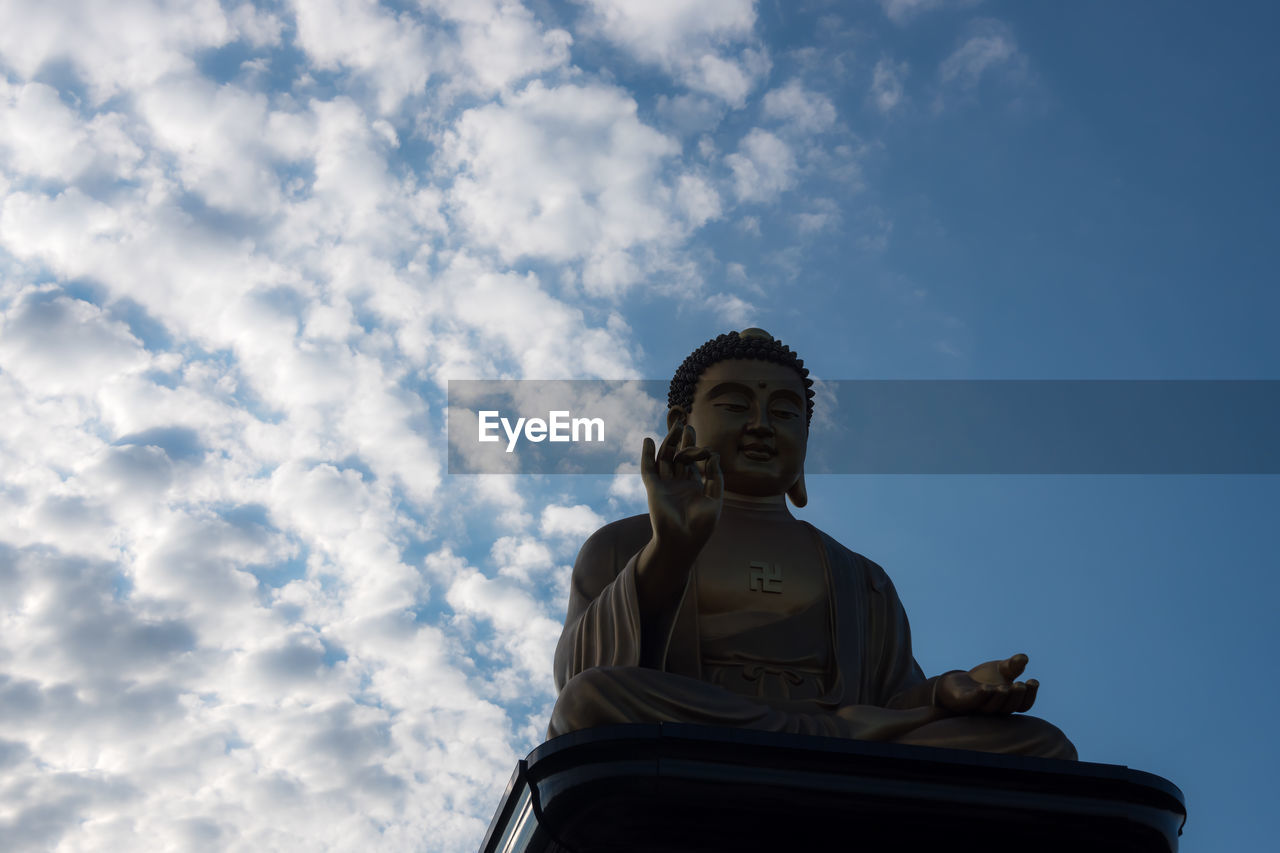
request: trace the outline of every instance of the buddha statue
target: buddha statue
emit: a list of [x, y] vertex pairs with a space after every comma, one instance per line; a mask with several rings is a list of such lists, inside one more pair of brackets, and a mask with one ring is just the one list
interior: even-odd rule
[[791, 513], [786, 500], [801, 508], [807, 501], [803, 468], [814, 397], [808, 371], [795, 353], [759, 328], [721, 335], [692, 353], [677, 371], [670, 387], [666, 437], [658, 444], [646, 437], [640, 459], [649, 512], [605, 525], [585, 542], [574, 565], [566, 622], [553, 659], [558, 693], [547, 736], [616, 723], [682, 722], [1075, 760], [1077, 750], [1059, 729], [1026, 713], [1034, 704], [1039, 682], [1020, 679], [1028, 660], [1024, 653], [927, 678], [913, 657], [908, 620], [893, 584], [882, 568]]

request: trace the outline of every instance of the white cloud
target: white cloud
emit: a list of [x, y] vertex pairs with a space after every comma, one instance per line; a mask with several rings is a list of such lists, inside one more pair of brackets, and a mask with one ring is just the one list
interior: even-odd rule
[[320, 70], [350, 69], [376, 86], [380, 110], [390, 113], [406, 96], [423, 92], [432, 70], [433, 45], [428, 40], [426, 29], [407, 13], [397, 15], [373, 0], [295, 0], [292, 4], [298, 44]]
[[727, 41], [748, 36], [754, 28], [756, 16], [754, 0], [669, 0], [651, 3], [636, 3], [625, 0], [584, 0], [596, 16], [595, 23], [611, 37], [624, 42], [637, 54], [653, 59], [671, 56], [686, 46], [686, 40], [704, 38]]
[[[414, 9], [396, 12], [372, 0], [294, 0], [299, 42], [321, 69], [348, 68], [375, 87], [381, 112], [393, 113], [404, 99], [424, 94], [432, 76], [448, 81], [439, 92], [445, 101], [467, 92], [493, 93], [505, 89], [534, 74], [557, 68], [567, 63], [572, 36], [562, 29], [543, 29], [521, 3], [498, 0], [423, 0], [418, 6], [430, 15], [423, 17]], [[456, 34], [456, 39], [445, 38], [446, 29]]]
[[943, 82], [955, 83], [965, 88], [974, 88], [989, 69], [1020, 63], [1021, 59], [1013, 33], [1008, 26], [998, 21], [987, 19], [975, 23], [970, 34], [958, 48], [940, 64], [939, 73]]
[[54, 88], [40, 83], [13, 85], [0, 78], [0, 150], [7, 153], [6, 172], [62, 182], [71, 182], [89, 173], [108, 178], [129, 178], [142, 155], [142, 150], [131, 138], [125, 126], [125, 116], [114, 112], [99, 114], [86, 122], [63, 102]]
[[258, 216], [274, 214], [282, 202], [282, 190], [274, 168], [284, 159], [275, 153], [268, 128], [272, 118], [265, 96], [231, 85], [216, 86], [200, 77], [171, 77], [147, 89], [138, 100], [138, 111], [147, 123], [154, 147], [173, 156], [176, 176], [184, 191], [197, 193], [206, 203], [223, 210]]
[[646, 511], [647, 494], [639, 473], [638, 465], [633, 465], [630, 470], [618, 472], [611, 481], [608, 493], [610, 502], [610, 508], [615, 512], [629, 514], [641, 513]]
[[[661, 2], [638, 3], [627, 0], [577, 0], [589, 8], [588, 25], [591, 30], [627, 51], [638, 60], [658, 66], [691, 89], [718, 97], [733, 107], [741, 107], [758, 80], [767, 74], [770, 64], [764, 50], [750, 45], [756, 20], [755, 0], [665, 0]], [[747, 44], [735, 53], [733, 48]]]
[[839, 206], [832, 198], [815, 198], [810, 201], [808, 209], [795, 214], [794, 219], [797, 230], [803, 235], [810, 235], [837, 228], [841, 221], [842, 217]]
[[750, 302], [733, 293], [717, 292], [709, 297], [708, 304], [722, 324], [738, 327], [746, 327], [750, 325], [750, 320], [759, 315], [759, 309]]
[[491, 579], [474, 570], [457, 573], [446, 594], [447, 600], [457, 611], [490, 621], [498, 633], [493, 652], [511, 657], [523, 671], [523, 679], [512, 686], [528, 691], [532, 686], [549, 699], [552, 686], [552, 656], [561, 631], [561, 624], [547, 616], [541, 607], [532, 597], [504, 578]]
[[887, 17], [896, 23], [901, 24], [908, 22], [924, 12], [945, 8], [966, 8], [977, 4], [981, 0], [880, 0], [881, 5]]
[[829, 129], [836, 121], [836, 111], [829, 98], [822, 94], [805, 89], [799, 81], [793, 79], [784, 86], [770, 91], [763, 97], [763, 113], [765, 117], [782, 125], [784, 132], [802, 134], [818, 133]]
[[775, 135], [756, 127], [743, 138], [737, 152], [726, 156], [725, 161], [733, 173], [736, 194], [739, 200], [746, 202], [769, 202], [795, 184], [797, 168], [795, 157], [789, 145]]
[[230, 11], [229, 20], [237, 35], [252, 47], [272, 47], [280, 45], [285, 24], [276, 14], [257, 9], [251, 2], [241, 2]]
[[871, 88], [871, 97], [877, 108], [882, 112], [890, 112], [901, 103], [903, 95], [903, 81], [908, 71], [907, 62], [897, 63], [881, 58], [874, 67]]
[[536, 538], [505, 536], [496, 540], [491, 550], [491, 559], [499, 568], [499, 574], [529, 583], [536, 576], [544, 573], [553, 567], [552, 553], [546, 544]]
[[[553, 691], [549, 673], [573, 548], [605, 519], [575, 497], [539, 498], [544, 486], [506, 477], [449, 478], [442, 469], [444, 381], [469, 376], [634, 377], [645, 357], [618, 301], [649, 297], [636, 285], [682, 291], [680, 308], [745, 319], [757, 309], [733, 293], [704, 294], [697, 275], [721, 262], [688, 246], [695, 230], [733, 213], [734, 198], [762, 203], [795, 184], [800, 170], [789, 145], [764, 129], [750, 132], [727, 160], [735, 187], [719, 184], [721, 144], [706, 136], [685, 164], [682, 146], [605, 73], [570, 66], [571, 37], [513, 1], [394, 4], [355, 0], [266, 4], [142, 0], [53, 4], [17, 1], [0, 9], [0, 534], [0, 803], [0, 826], [24, 844], [72, 849], [129, 849], [136, 846], [277, 849], [475, 849], [515, 758], [541, 739]], [[593, 4], [597, 33], [670, 75], [668, 122], [710, 130], [760, 84], [769, 61], [755, 39], [753, 3]], [[785, 85], [764, 107], [777, 121], [828, 127], [829, 101]], [[643, 487], [622, 477], [609, 494], [630, 513], [643, 509]]]
[[567, 64], [572, 37], [563, 29], [543, 30], [523, 4], [499, 0], [423, 0], [422, 4], [459, 28], [459, 58], [482, 92], [500, 91], [533, 74]]
[[[560, 262], [584, 261], [583, 284], [594, 293], [617, 293], [640, 280], [644, 262], [634, 252], [652, 245], [668, 245], [683, 239], [691, 224], [672, 215], [666, 165], [680, 150], [675, 141], [639, 121], [634, 100], [613, 87], [568, 85], [548, 88], [537, 82], [502, 102], [466, 111], [441, 143], [445, 162], [458, 170], [447, 200], [473, 240], [494, 250], [506, 262], [528, 257]], [[694, 224], [701, 224], [710, 213], [706, 204], [693, 207]]]
[[582, 542], [603, 525], [606, 521], [586, 504], [579, 504], [571, 506], [550, 505], [544, 508], [540, 523], [540, 531], [544, 536], [565, 537]]
[[699, 94], [688, 93], [674, 96], [659, 95], [656, 104], [656, 112], [666, 125], [682, 135], [699, 134], [710, 130], [717, 126], [724, 117], [728, 109], [724, 103], [718, 99]]
[[28, 290], [19, 297], [15, 306], [0, 316], [0, 369], [11, 374], [37, 395], [92, 394], [103, 384], [122, 374], [137, 372], [149, 366], [150, 357], [123, 323], [112, 321], [97, 305], [44, 291]]
[[448, 314], [454, 327], [467, 329], [466, 341], [476, 350], [516, 365], [521, 376], [542, 379], [577, 378], [610, 378], [632, 374], [632, 358], [608, 329], [590, 327], [581, 310], [551, 297], [533, 276], [501, 273], [472, 258], [459, 255], [441, 277], [449, 290]]
[[[93, 103], [98, 104], [123, 91], [143, 87], [173, 73], [189, 71], [195, 66], [193, 55], [200, 50], [219, 47], [234, 38], [236, 31], [217, 0], [122, 0], [108, 4], [82, 0], [51, 4], [42, 0], [15, 0], [0, 5], [0, 52], [9, 67], [26, 80], [54, 63], [67, 62], [87, 85]], [[241, 21], [259, 20], [241, 12]]]
[[708, 180], [695, 174], [684, 174], [678, 179], [676, 189], [676, 202], [688, 223], [695, 228], [720, 217], [722, 212], [721, 200], [719, 194]]
[[887, 248], [893, 231], [893, 221], [888, 216], [885, 211], [875, 206], [871, 206], [861, 211], [857, 217], [856, 227], [858, 232], [857, 244], [860, 249], [871, 252], [881, 252]]

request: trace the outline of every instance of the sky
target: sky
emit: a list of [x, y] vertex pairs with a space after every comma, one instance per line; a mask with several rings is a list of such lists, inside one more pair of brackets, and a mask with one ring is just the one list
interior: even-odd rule
[[[1278, 209], [1276, 5], [1258, 2], [1028, 4], [995, 0], [397, 0], [115, 0], [7, 0], [0, 18], [0, 847], [17, 850], [475, 850], [517, 761], [542, 740], [555, 691], [550, 667], [576, 548], [603, 522], [644, 511], [638, 476], [457, 476], [446, 469], [444, 412], [449, 379], [665, 379], [698, 344], [726, 330], [760, 325], [796, 349], [819, 379], [1279, 379]], [[1276, 476], [827, 476], [810, 478], [805, 518], [888, 569], [911, 617], [917, 658], [930, 675], [1025, 651], [1042, 686], [1035, 710], [1071, 736], [1084, 759], [1156, 772], [1182, 787], [1189, 804], [1183, 851], [1264, 849], [1277, 787]]]

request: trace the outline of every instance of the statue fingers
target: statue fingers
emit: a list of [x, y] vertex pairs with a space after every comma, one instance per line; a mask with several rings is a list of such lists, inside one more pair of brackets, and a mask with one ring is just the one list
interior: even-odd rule
[[1020, 711], [1024, 701], [1027, 688], [1025, 682], [1016, 682], [1010, 687], [1007, 701], [999, 713], [1010, 714]]
[[983, 685], [983, 691], [985, 699], [978, 709], [979, 714], [1001, 714], [1009, 699], [1010, 685]]
[[647, 484], [658, 478], [655, 444], [652, 438], [646, 436], [643, 441], [640, 459], [640, 471], [643, 481]]
[[997, 684], [1009, 681], [1002, 673], [1002, 668], [1005, 662], [1000, 660], [986, 661], [970, 670], [968, 674], [976, 681], [981, 684]]
[[722, 498], [723, 492], [723, 474], [721, 470], [718, 453], [711, 452], [709, 458], [705, 461], [700, 469], [703, 477], [704, 485], [704, 496], [718, 500]]
[[674, 471], [672, 461], [677, 451], [676, 445], [683, 432], [683, 426], [678, 423], [671, 428], [659, 447], [656, 454], [657, 470], [660, 478], [666, 479], [671, 477]]
[[693, 446], [681, 449], [672, 460], [673, 465], [689, 465], [709, 459], [713, 452], [707, 448]]
[[679, 451], [671, 462], [671, 478], [675, 480], [688, 480], [693, 479], [697, 461], [699, 457], [698, 447]]
[[1000, 673], [1010, 681], [1014, 681], [1024, 671], [1029, 659], [1026, 654], [1020, 653], [1000, 662], [999, 667]]
[[1030, 710], [1034, 704], [1040, 683], [1035, 679], [1029, 679], [1026, 683], [1026, 690], [1022, 704], [1019, 710], [1024, 712]]
[[659, 461], [669, 461], [676, 453], [678, 444], [682, 437], [684, 428], [682, 424], [676, 422], [667, 433], [658, 449], [658, 457]]
[[678, 450], [673, 461], [677, 475], [682, 479], [693, 479], [694, 473], [693, 458], [684, 458], [685, 452], [696, 452], [698, 449], [696, 445], [696, 434], [694, 428], [686, 424], [682, 431]]

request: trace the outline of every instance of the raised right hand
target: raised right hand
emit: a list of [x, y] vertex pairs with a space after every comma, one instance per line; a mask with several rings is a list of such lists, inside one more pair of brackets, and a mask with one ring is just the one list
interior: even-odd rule
[[656, 451], [652, 438], [644, 438], [640, 464], [642, 479], [646, 489], [654, 543], [663, 553], [691, 561], [707, 542], [717, 524], [723, 504], [723, 478], [717, 453], [696, 445], [696, 435], [692, 427], [677, 421]]

